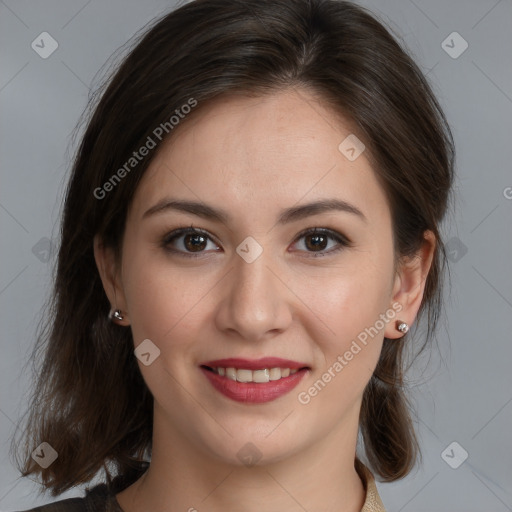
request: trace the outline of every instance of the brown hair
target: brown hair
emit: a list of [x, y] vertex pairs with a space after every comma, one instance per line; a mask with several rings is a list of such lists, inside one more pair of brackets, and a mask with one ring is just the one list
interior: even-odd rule
[[[131, 332], [107, 320], [110, 305], [102, 286], [93, 256], [93, 237], [97, 234], [119, 253], [128, 209], [139, 181], [157, 151], [152, 150], [111, 189], [104, 200], [96, 193], [130, 158], [176, 111], [193, 99], [198, 105], [188, 118], [214, 97], [239, 93], [261, 95], [292, 87], [306, 89], [350, 121], [367, 148], [375, 172], [386, 193], [391, 208], [396, 257], [411, 256], [420, 248], [425, 230], [431, 230], [438, 240], [433, 262], [428, 277], [419, 316], [426, 316], [427, 330], [421, 349], [432, 339], [441, 307], [441, 285], [446, 258], [438, 227], [447, 209], [453, 176], [454, 152], [452, 134], [437, 100], [421, 71], [383, 25], [364, 9], [349, 2], [333, 0], [196, 0], [162, 17], [142, 36], [110, 80], [91, 116], [76, 155], [65, 198], [56, 275], [46, 324], [39, 332], [36, 356], [43, 359], [30, 409], [20, 465], [24, 475], [39, 473], [44, 484], [55, 495], [77, 484], [88, 482], [103, 467], [108, 481], [115, 474], [128, 486], [146, 469], [151, 450], [153, 402], [134, 358]], [[385, 339], [379, 363], [364, 393], [359, 424], [370, 469], [388, 482], [406, 476], [416, 462], [418, 448], [404, 391], [404, 346], [411, 333], [398, 340]], [[31, 450], [45, 440], [60, 454], [57, 461], [44, 470], [30, 459]]]

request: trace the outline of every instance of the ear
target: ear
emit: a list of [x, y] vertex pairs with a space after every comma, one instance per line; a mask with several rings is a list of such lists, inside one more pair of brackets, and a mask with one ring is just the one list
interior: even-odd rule
[[128, 312], [124, 293], [120, 276], [120, 270], [116, 259], [114, 250], [112, 248], [105, 246], [99, 235], [95, 235], [93, 244], [94, 248], [94, 257], [103, 286], [105, 292], [111, 305], [112, 310], [121, 310], [123, 318], [122, 321], [113, 317], [110, 319], [117, 324], [126, 326], [129, 325]]
[[[434, 257], [436, 245], [436, 238], [432, 231], [428, 230], [424, 232], [424, 240], [418, 252], [413, 256], [402, 260], [397, 271], [394, 282], [392, 294], [392, 304], [398, 303], [403, 307], [397, 315], [397, 320], [405, 322], [410, 326], [414, 322], [422, 301], [427, 277]], [[385, 337], [391, 339], [397, 339], [403, 336], [401, 332], [397, 330], [395, 321], [387, 324], [385, 331]]]

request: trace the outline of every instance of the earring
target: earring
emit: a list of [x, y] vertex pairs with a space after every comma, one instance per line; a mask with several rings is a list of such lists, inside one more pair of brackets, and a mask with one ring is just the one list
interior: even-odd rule
[[123, 320], [123, 318], [122, 311], [118, 309], [115, 310], [111, 309], [108, 316], [109, 319], [115, 318], [117, 320]]
[[398, 331], [402, 332], [404, 334], [408, 332], [409, 330], [409, 325], [405, 322], [398, 320], [396, 323], [396, 327]]

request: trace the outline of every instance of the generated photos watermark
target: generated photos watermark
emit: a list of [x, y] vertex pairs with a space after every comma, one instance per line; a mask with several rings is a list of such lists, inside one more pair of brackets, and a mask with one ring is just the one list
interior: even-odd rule
[[352, 342], [349, 349], [342, 355], [338, 355], [334, 363], [321, 375], [307, 391], [303, 391], [298, 394], [298, 400], [302, 405], [306, 405], [325, 388], [328, 383], [331, 382], [368, 343], [372, 339], [379, 334], [389, 322], [395, 319], [397, 313], [401, 312], [403, 307], [399, 302], [395, 302], [385, 313], [381, 313], [373, 325], [362, 330]]
[[145, 142], [137, 151], [133, 151], [132, 156], [100, 187], [94, 189], [93, 194], [96, 199], [101, 200], [105, 198], [121, 181], [128, 174], [157, 146], [156, 140], [160, 141], [174, 129], [198, 103], [194, 98], [189, 98], [186, 104], [183, 104], [180, 108], [175, 110], [176, 115], [172, 115], [169, 120], [159, 124], [147, 138]]

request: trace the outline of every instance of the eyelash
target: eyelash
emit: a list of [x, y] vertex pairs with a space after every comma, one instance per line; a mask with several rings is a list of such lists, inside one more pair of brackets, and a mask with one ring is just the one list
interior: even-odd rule
[[[311, 254], [312, 258], [324, 257], [336, 253], [345, 248], [352, 246], [352, 242], [339, 233], [333, 230], [325, 228], [318, 228], [310, 228], [304, 231], [297, 236], [293, 243], [295, 244], [301, 239], [309, 235], [323, 235], [335, 241], [339, 244], [337, 248], [326, 251], [304, 251]], [[179, 228], [165, 235], [161, 243], [162, 248], [169, 252], [188, 258], [197, 258], [203, 255], [205, 251], [200, 251], [196, 253], [186, 252], [170, 248], [170, 244], [178, 238], [184, 235], [191, 234], [197, 234], [205, 236], [207, 239], [216, 243], [207, 231], [192, 226], [185, 228]]]

